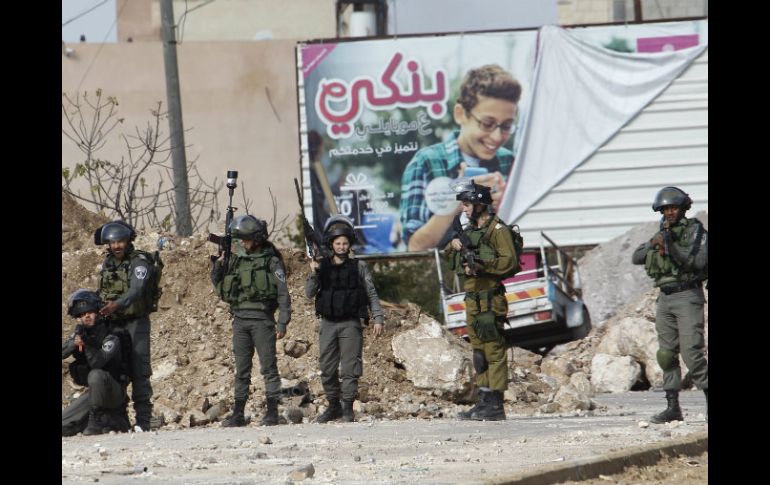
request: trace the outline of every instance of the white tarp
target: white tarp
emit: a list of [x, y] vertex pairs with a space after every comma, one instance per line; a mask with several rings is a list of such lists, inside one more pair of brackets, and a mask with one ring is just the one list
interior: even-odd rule
[[652, 53], [621, 53], [584, 42], [565, 30], [554, 26], [545, 26], [539, 31], [538, 54], [533, 81], [534, 91], [513, 167], [499, 211], [500, 217], [509, 223], [517, 221], [527, 210], [606, 142], [668, 86], [707, 48], [707, 44], [675, 51]]

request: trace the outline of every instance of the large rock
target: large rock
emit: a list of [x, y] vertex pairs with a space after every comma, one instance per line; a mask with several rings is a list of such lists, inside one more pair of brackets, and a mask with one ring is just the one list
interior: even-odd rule
[[653, 387], [661, 387], [663, 383], [663, 374], [657, 362], [656, 356], [658, 345], [655, 324], [644, 318], [632, 317], [626, 317], [610, 327], [597, 347], [597, 352], [617, 356], [629, 356], [643, 365], [646, 379]]
[[[625, 233], [588, 251], [579, 261], [584, 300], [590, 312], [593, 325], [599, 328], [619, 309], [645, 292], [652, 288], [652, 281], [647, 275], [642, 265], [633, 265], [630, 258], [638, 245], [649, 239], [658, 231], [659, 223], [656, 216], [652, 213], [650, 222], [636, 226]], [[708, 212], [702, 211], [694, 215], [708, 228]], [[654, 196], [651, 192], [650, 203]]]
[[448, 332], [438, 322], [424, 314], [419, 317], [418, 326], [393, 337], [391, 345], [396, 361], [405, 367], [407, 377], [417, 388], [433, 390], [453, 399], [469, 399], [473, 390], [473, 369], [471, 360], [472, 350], [470, 344]]
[[630, 390], [637, 381], [641, 373], [641, 369], [638, 363], [630, 356], [616, 356], [598, 353], [593, 358], [591, 364], [591, 382], [593, 389], [597, 392], [624, 392]]
[[543, 359], [540, 366], [543, 373], [552, 377], [559, 381], [560, 384], [566, 384], [570, 382], [570, 377], [576, 370], [576, 366], [571, 357], [567, 356], [550, 357], [550, 356]]

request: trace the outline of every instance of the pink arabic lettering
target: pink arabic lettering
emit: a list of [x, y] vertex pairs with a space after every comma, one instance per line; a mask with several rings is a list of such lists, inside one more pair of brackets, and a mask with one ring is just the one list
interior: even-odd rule
[[[349, 83], [339, 79], [321, 79], [315, 102], [316, 110], [320, 117], [327, 125], [327, 133], [334, 139], [349, 137], [352, 133], [352, 125], [361, 115], [365, 106], [374, 111], [423, 106], [428, 108], [428, 114], [435, 119], [439, 119], [446, 114], [446, 104], [447, 88], [446, 75], [443, 69], [436, 69], [432, 92], [423, 91], [419, 62], [412, 60], [407, 63], [409, 90], [405, 89], [394, 80], [394, 76], [403, 58], [402, 53], [396, 52], [380, 77], [381, 84], [391, 94], [385, 95], [376, 93], [376, 81], [367, 76], [358, 76]], [[331, 103], [342, 104], [342, 109], [333, 109]]]

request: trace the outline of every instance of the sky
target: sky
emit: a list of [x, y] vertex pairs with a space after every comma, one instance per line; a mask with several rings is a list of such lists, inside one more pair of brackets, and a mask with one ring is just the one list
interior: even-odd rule
[[116, 9], [116, 0], [62, 0], [62, 41], [73, 43], [80, 42], [81, 33], [86, 36], [86, 43], [117, 42]]

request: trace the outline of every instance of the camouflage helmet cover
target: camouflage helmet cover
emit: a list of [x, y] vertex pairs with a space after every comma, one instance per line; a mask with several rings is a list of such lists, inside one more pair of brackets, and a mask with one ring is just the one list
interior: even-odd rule
[[231, 234], [233, 238], [237, 239], [258, 240], [263, 241], [267, 239], [267, 226], [265, 221], [259, 219], [252, 215], [243, 215], [236, 218], [231, 222], [230, 227]]

